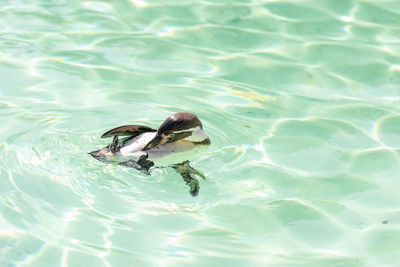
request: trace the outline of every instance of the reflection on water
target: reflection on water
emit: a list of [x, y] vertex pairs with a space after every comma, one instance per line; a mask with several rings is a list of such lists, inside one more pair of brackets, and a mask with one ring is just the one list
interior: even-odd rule
[[[0, 2], [0, 111], [0, 266], [199, 266], [229, 264], [233, 266], [299, 265], [316, 266], [372, 266], [393, 265], [400, 251], [399, 205], [400, 143], [399, 86], [400, 82], [399, 5], [396, 1], [319, 1], [317, 6], [309, 1], [199, 1], [162, 3], [153, 0], [68, 2], [62, 1]], [[188, 195], [186, 186], [171, 168], [154, 169], [150, 177], [128, 168], [101, 164], [86, 154], [109, 140], [99, 140], [100, 133], [117, 125], [137, 123], [157, 127], [166, 116], [179, 111], [194, 112], [200, 117], [213, 145], [193, 160], [192, 165], [206, 174], [207, 180], [201, 182], [201, 194], [194, 199]]]

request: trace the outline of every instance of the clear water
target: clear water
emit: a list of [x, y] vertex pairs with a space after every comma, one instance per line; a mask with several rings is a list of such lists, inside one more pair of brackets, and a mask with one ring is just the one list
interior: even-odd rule
[[[397, 266], [400, 252], [400, 64], [400, 2], [396, 0], [240, 1], [171, 1], [139, 0], [123, 1], [11, 0], [0, 2], [0, 213], [0, 266], [267, 266]], [[140, 123], [156, 128], [167, 116], [178, 111], [192, 111], [200, 117], [212, 141], [212, 146], [193, 160], [192, 165], [207, 176], [196, 199], [188, 195], [188, 188], [172, 169], [155, 169], [150, 177], [128, 168], [100, 163], [86, 153], [108, 143], [98, 138], [101, 133], [118, 125]]]

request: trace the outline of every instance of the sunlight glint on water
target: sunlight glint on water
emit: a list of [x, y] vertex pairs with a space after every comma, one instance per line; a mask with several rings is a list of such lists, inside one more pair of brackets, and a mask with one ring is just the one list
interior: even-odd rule
[[[227, 1], [211, 2], [194, 0], [190, 2], [141, 0], [123, 1], [41, 1], [3, 1], [0, 6], [0, 124], [0, 266], [289, 266], [396, 266], [400, 249], [399, 181], [400, 171], [400, 22], [399, 1]], [[103, 164], [88, 156], [88, 152], [108, 144], [109, 140], [99, 138], [104, 131], [124, 124], [142, 124], [156, 128], [167, 116], [180, 111], [193, 112], [199, 116], [212, 143], [208, 150], [196, 156], [191, 164], [208, 178], [200, 181], [200, 194], [195, 199], [189, 195], [187, 186], [172, 168], [156, 168], [150, 177], [127, 167]]]

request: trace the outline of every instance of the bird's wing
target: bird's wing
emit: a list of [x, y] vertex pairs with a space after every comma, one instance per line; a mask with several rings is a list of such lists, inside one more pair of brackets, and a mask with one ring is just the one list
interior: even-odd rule
[[117, 127], [110, 130], [104, 133], [101, 137], [102, 138], [111, 137], [117, 134], [120, 136], [135, 136], [142, 133], [147, 132], [154, 132], [158, 130], [156, 130], [146, 126], [138, 125], [125, 125], [123, 126]]

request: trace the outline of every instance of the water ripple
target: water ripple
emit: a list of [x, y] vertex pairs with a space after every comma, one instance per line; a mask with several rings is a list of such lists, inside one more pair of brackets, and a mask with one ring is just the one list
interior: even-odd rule
[[[231, 264], [237, 266], [296, 265], [366, 265], [371, 266], [392, 265], [397, 260], [399, 235], [398, 196], [400, 166], [399, 117], [400, 50], [398, 46], [399, 1], [343, 1], [339, 3], [322, 0], [316, 5], [308, 1], [198, 1], [161, 3], [154, 0], [68, 2], [68, 0], [27, 2], [13, 1], [0, 3], [0, 21], [3, 27], [0, 33], [0, 120], [2, 124], [0, 142], [0, 266], [80, 266], [133, 266], [193, 265], [197, 266]], [[200, 117], [213, 145], [193, 160], [192, 165], [206, 175], [197, 198], [190, 197], [187, 186], [172, 168], [155, 168], [150, 176], [119, 166], [101, 164], [86, 153], [108, 143], [98, 137], [106, 130], [122, 124], [144, 124], [157, 128], [164, 118], [177, 111], [192, 111]]]

